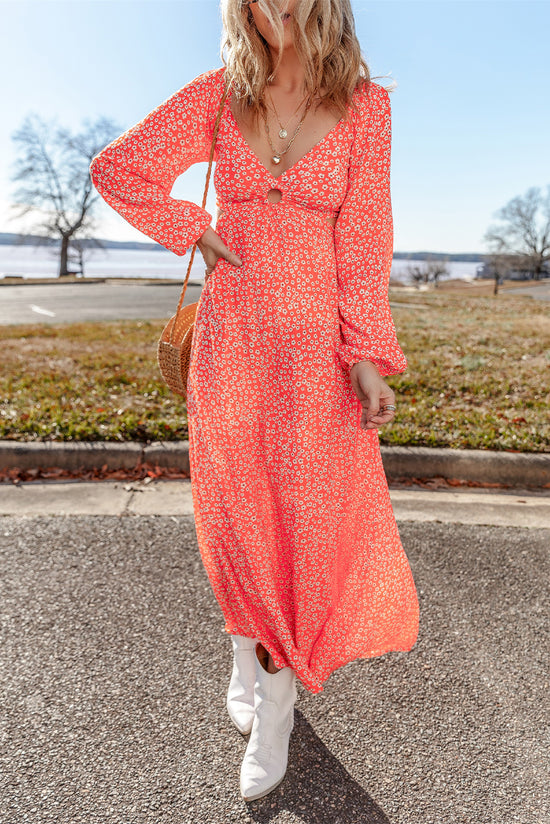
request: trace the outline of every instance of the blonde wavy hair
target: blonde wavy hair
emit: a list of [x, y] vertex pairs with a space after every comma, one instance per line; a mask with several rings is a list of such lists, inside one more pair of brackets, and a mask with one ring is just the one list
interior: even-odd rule
[[[334, 110], [342, 117], [347, 117], [347, 106], [353, 106], [352, 95], [360, 87], [366, 92], [370, 86], [371, 76], [355, 32], [355, 25], [350, 0], [300, 0], [296, 3], [290, 22], [293, 27], [294, 43], [305, 73], [306, 93]], [[257, 30], [249, 5], [237, 0], [221, 0], [222, 29], [221, 56], [234, 92], [243, 111], [247, 111], [254, 121], [265, 111], [264, 91], [277, 69], [281, 59], [281, 47], [275, 66], [268, 43]], [[284, 35], [281, 13], [288, 7], [288, 0], [258, 0], [258, 5], [271, 23], [282, 47]]]

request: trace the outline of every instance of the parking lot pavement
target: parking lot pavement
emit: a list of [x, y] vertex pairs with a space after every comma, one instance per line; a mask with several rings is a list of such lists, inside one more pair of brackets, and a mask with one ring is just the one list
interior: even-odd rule
[[524, 287], [515, 287], [512, 294], [526, 295], [534, 298], [535, 300], [550, 301], [550, 280], [544, 281], [546, 282], [527, 285]]
[[[31, 323], [51, 324], [88, 321], [100, 321], [144, 319], [168, 319], [175, 311], [183, 284], [176, 281], [170, 284], [147, 282], [142, 283], [108, 280], [104, 283], [55, 283], [16, 285], [2, 285], [0, 292], [0, 325]], [[188, 304], [199, 299], [202, 287], [199, 283], [187, 284], [184, 303]]]
[[231, 665], [230, 642], [200, 558], [192, 515], [141, 515], [129, 513], [109, 515], [11, 515], [0, 519], [2, 644], [0, 648], [2, 797], [0, 821], [12, 824], [121, 824], [261, 822], [272, 824], [459, 824], [539, 824], [550, 820], [548, 757], [548, 561], [550, 530], [449, 523], [400, 522], [400, 530], [417, 586], [421, 611], [419, 639], [412, 650], [352, 662], [334, 673], [318, 696], [307, 693], [300, 684], [286, 780], [268, 796], [248, 805], [239, 797], [238, 776], [246, 742], [232, 726], [224, 706]]

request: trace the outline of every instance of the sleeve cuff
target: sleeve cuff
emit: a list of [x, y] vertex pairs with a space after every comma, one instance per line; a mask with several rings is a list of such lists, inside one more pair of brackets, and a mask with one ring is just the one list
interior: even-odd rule
[[187, 230], [183, 233], [181, 243], [165, 246], [176, 254], [182, 256], [190, 249], [212, 223], [212, 215], [205, 210], [193, 203], [190, 202], [185, 204], [189, 206], [190, 215], [185, 214], [186, 220]]
[[352, 367], [355, 363], [363, 361], [368, 361], [374, 364], [382, 377], [402, 373], [407, 369], [408, 365], [405, 355], [401, 352], [385, 356], [371, 352], [359, 353], [345, 346], [338, 349], [337, 354], [344, 372], [348, 378]]

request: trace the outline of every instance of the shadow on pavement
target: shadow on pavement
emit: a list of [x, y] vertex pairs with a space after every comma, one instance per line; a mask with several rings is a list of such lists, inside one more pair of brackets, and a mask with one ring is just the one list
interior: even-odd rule
[[369, 795], [352, 777], [317, 735], [303, 714], [295, 708], [295, 722], [289, 749], [289, 763], [284, 782], [269, 795], [247, 805], [253, 821], [263, 824], [278, 818], [283, 811], [293, 813], [295, 817], [287, 820], [303, 821], [311, 824], [389, 824], [390, 820]]

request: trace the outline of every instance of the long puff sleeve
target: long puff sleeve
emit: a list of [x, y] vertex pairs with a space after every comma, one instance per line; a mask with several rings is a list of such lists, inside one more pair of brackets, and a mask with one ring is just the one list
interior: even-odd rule
[[183, 255], [203, 233], [210, 224], [213, 216], [193, 202], [171, 198], [170, 193], [176, 179], [194, 163], [208, 161], [215, 117], [222, 91], [223, 79], [220, 70], [216, 69], [202, 74], [173, 94], [137, 123], [109, 144], [92, 159], [89, 169], [93, 183], [102, 198], [129, 223], [177, 255]]
[[335, 226], [335, 242], [341, 338], [337, 352], [344, 370], [348, 375], [353, 363], [364, 360], [373, 361], [382, 376], [403, 372], [407, 367], [407, 361], [399, 345], [389, 305], [388, 290], [393, 254], [393, 226], [390, 185], [391, 141], [391, 110], [388, 91], [372, 81], [367, 93], [358, 93], [358, 112], [353, 115], [355, 119], [355, 136], [350, 159], [348, 189]]

